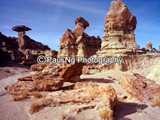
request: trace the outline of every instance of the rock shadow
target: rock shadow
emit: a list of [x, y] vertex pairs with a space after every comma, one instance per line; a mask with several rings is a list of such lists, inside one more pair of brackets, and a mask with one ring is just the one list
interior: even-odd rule
[[126, 116], [137, 112], [144, 112], [142, 111], [148, 107], [148, 106], [144, 104], [131, 103], [117, 102], [115, 106], [114, 112], [115, 110], [114, 119], [117, 120], [131, 120], [127, 118], [123, 118]]
[[114, 81], [109, 79], [99, 78], [84, 78], [83, 80], [82, 78], [80, 82], [90, 82], [103, 83], [114, 83]]

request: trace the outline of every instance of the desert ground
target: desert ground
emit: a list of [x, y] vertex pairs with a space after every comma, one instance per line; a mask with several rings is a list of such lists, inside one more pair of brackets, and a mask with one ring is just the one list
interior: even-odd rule
[[[57, 120], [78, 120], [82, 119], [87, 120], [100, 120], [100, 118], [97, 114], [93, 109], [87, 109], [82, 111], [78, 113], [75, 113], [65, 117], [66, 111], [70, 110], [71, 109], [80, 108], [84, 106], [82, 105], [62, 105], [54, 107], [54, 106], [49, 107], [49, 106], [32, 115], [29, 112], [29, 106], [31, 102], [32, 101], [36, 99], [33, 97], [19, 101], [13, 101], [11, 97], [12, 96], [5, 93], [4, 87], [13, 83], [17, 81], [17, 78], [24, 76], [30, 75], [34, 73], [28, 69], [21, 66], [21, 67], [9, 67], [1, 67], [0, 93], [0, 112], [1, 120], [37, 120], [41, 119], [50, 120], [52, 119]], [[119, 101], [120, 102], [117, 102], [115, 106], [115, 110], [114, 119], [117, 120], [159, 120], [160, 116], [159, 114], [160, 112], [160, 108], [157, 106], [149, 106], [141, 103], [141, 102], [134, 98], [129, 94], [119, 85], [117, 81], [120, 77], [121, 75], [126, 73], [127, 72], [118, 71], [120, 70], [114, 71], [110, 70], [110, 71], [89, 75], [81, 75], [81, 78], [83, 82], [94, 82], [100, 85], [113, 85], [116, 91]], [[67, 82], [69, 83], [65, 83], [64, 87], [69, 86], [74, 84], [75, 83], [71, 83]], [[48, 92], [42, 93], [44, 92], [41, 93], [45, 96]]]
[[[16, 25], [11, 29], [19, 34], [17, 37], [9, 37], [0, 32], [0, 53], [1, 57], [0, 62], [0, 120], [159, 120], [160, 118], [160, 51], [153, 48], [152, 42], [146, 42], [146, 46], [142, 49], [136, 42], [134, 32], [137, 26], [137, 18], [131, 12], [125, 3], [121, 0], [113, 0], [107, 13], [104, 22], [104, 35], [102, 38], [88, 35], [84, 30], [89, 26], [89, 22], [84, 18], [80, 16], [76, 18], [74, 24], [75, 28], [72, 30], [68, 28], [64, 33], [59, 40], [59, 50], [57, 51], [52, 49], [33, 39], [26, 35], [26, 31], [30, 31], [32, 29], [24, 25]], [[79, 57], [83, 57], [87, 59], [103, 59], [109, 62], [98, 64], [99, 63], [79, 62], [75, 60]], [[73, 58], [74, 64], [65, 60], [67, 58]], [[54, 63], [53, 60], [59, 59], [62, 58], [61, 63]], [[121, 63], [116, 62], [117, 59], [122, 59]]]

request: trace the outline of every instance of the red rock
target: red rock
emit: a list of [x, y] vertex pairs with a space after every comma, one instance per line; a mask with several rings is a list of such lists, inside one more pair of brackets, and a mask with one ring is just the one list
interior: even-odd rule
[[72, 33], [72, 31], [68, 29], [67, 30], [62, 36], [60, 39], [59, 49], [58, 56], [59, 57], [63, 56], [72, 57], [82, 56], [85, 57], [89, 57], [95, 54], [101, 46], [101, 39], [98, 37], [90, 36], [84, 32], [85, 28], [89, 26], [89, 25], [88, 21], [81, 17], [78, 17], [75, 21], [75, 29]]
[[135, 73], [130, 75], [126, 74], [128, 75], [123, 75], [119, 81], [119, 84], [128, 92], [134, 97], [143, 102], [146, 103], [152, 104], [153, 99], [158, 98], [160, 95], [160, 85], [156, 84], [155, 82], [144, 77], [138, 74]]
[[106, 18], [105, 19], [105, 31], [116, 30], [132, 31], [135, 30], [137, 22], [136, 19], [136, 17], [131, 15], [131, 13], [127, 7], [122, 1], [116, 0], [114, 1], [112, 1], [109, 11], [107, 14]]
[[[83, 107], [76, 108], [72, 108], [68, 111], [68, 115], [70, 113], [77, 113], [87, 109], [92, 109], [97, 110], [97, 113], [98, 111], [101, 118], [102, 116], [102, 119], [113, 120], [113, 112], [114, 114], [113, 108], [115, 103], [116, 97], [116, 93], [113, 87], [111, 86], [97, 86], [99, 85], [91, 86], [84, 86], [82, 85], [86, 83], [81, 83], [82, 87], [78, 89], [63, 91], [53, 92], [51, 93], [47, 96], [41, 99], [35, 101], [31, 104], [30, 108], [30, 112], [33, 113], [38, 111], [40, 107], [41, 108], [43, 108], [45, 106], [57, 106], [60, 104], [68, 104], [77, 105], [81, 104], [81, 106], [85, 106], [87, 103], [87, 108], [86, 106], [83, 110]], [[112, 114], [108, 114], [108, 112], [112, 112]], [[35, 108], [37, 109], [33, 109], [33, 107]], [[103, 115], [101, 114], [102, 112], [103, 114]]]
[[82, 17], [78, 17], [75, 21], [75, 25], [78, 26], [76, 25], [83, 27], [84, 29], [89, 26], [89, 24], [87, 20], [86, 20]]
[[75, 44], [75, 38], [76, 40], [75, 36], [70, 29], [67, 29], [65, 33], [64, 33], [60, 39], [60, 44], [61, 42], [60, 46], [61, 45], [60, 47], [62, 47], [68, 44]]
[[[23, 91], [51, 91], [61, 89], [63, 86], [64, 82], [73, 81], [71, 82], [80, 81], [80, 76], [82, 73], [83, 63], [80, 63], [76, 62], [76, 63], [72, 65], [70, 64], [63, 64], [61, 65], [49, 63], [46, 65], [47, 64], [40, 65], [36, 65], [34, 66], [34, 70], [43, 70], [38, 72], [34, 75], [29, 76], [20, 78], [18, 79], [19, 81], [10, 86], [6, 87], [6, 91], [11, 94], [15, 94], [15, 93], [19, 94]], [[32, 68], [33, 70], [33, 67]]]

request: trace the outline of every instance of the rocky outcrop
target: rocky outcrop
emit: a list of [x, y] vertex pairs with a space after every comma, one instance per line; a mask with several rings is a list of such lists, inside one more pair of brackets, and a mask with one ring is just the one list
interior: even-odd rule
[[13, 85], [9, 86], [6, 87], [6, 91], [11, 94], [19, 94], [24, 91], [29, 91], [27, 92], [36, 91], [50, 91], [57, 90], [62, 88], [64, 82], [73, 82], [80, 81], [80, 76], [82, 73], [83, 63], [78, 63], [77, 61], [74, 65], [64, 63], [62, 64], [55, 64], [51, 63], [39, 65], [32, 67], [31, 68], [35, 70], [39, 70], [39, 72], [38, 72], [34, 75], [29, 76], [20, 78], [19, 77], [18, 82], [14, 83]]
[[84, 30], [89, 26], [88, 20], [87, 22], [84, 18], [81, 17], [78, 17], [75, 21], [75, 30], [71, 31], [73, 30], [67, 29], [66, 31], [62, 36], [60, 39], [60, 43], [59, 48], [58, 57], [63, 56], [71, 57], [75, 57], [80, 56], [89, 57], [95, 54], [98, 50], [100, 48], [101, 40], [99, 37], [90, 36], [85, 33], [84, 34]]
[[160, 94], [160, 85], [157, 84], [151, 80], [148, 79], [138, 74], [135, 73], [130, 75], [129, 74], [125, 75], [123, 75], [119, 81], [119, 84], [128, 92], [134, 97], [141, 101], [142, 102], [150, 104], [153, 104], [153, 100], [157, 98], [159, 98]]
[[17, 40], [16, 39], [18, 38], [12, 37], [8, 37], [4, 35], [1, 33], [0, 34], [0, 47], [1, 61], [5, 61], [10, 60], [19, 61], [19, 59], [23, 57], [23, 54], [19, 51], [18, 50], [19, 48]]
[[31, 65], [37, 63], [37, 60], [36, 60], [39, 55], [47, 56], [55, 58], [57, 57], [57, 51], [53, 50], [49, 50], [51, 49], [47, 46], [30, 38], [29, 36], [25, 35], [25, 31], [27, 31], [31, 30], [31, 29], [25, 26], [21, 25], [22, 26], [16, 26], [11, 29], [17, 32], [18, 32], [18, 38], [12, 37], [7, 37], [4, 35], [0, 33], [0, 52], [4, 59], [4, 60], [8, 59], [17, 62], [27, 65]]
[[135, 42], [135, 38], [134, 31], [136, 27], [137, 21], [135, 16], [132, 16], [131, 12], [130, 11], [127, 7], [122, 1], [123, 0], [114, 0], [116, 1], [112, 1], [110, 8], [105, 18], [105, 25], [104, 30], [105, 34], [102, 40], [101, 48], [100, 52], [97, 53], [98, 56], [103, 56], [101, 57], [108, 56], [127, 56], [124, 54], [134, 54], [134, 51], [139, 49], [138, 45]]
[[[52, 106], [54, 107], [65, 104], [74, 105], [70, 110], [66, 111], [67, 116], [74, 113], [75, 115], [83, 111], [84, 110], [91, 109], [98, 110], [95, 112], [96, 116], [99, 114], [99, 119], [113, 120], [113, 116], [114, 112], [113, 109], [115, 102], [116, 97], [116, 93], [113, 87], [111, 86], [105, 86], [91, 85], [90, 83], [90, 86], [84, 86], [86, 85], [81, 86], [81, 88], [71, 90], [63, 91], [58, 91], [57, 93], [53, 92], [51, 93], [46, 97], [35, 101], [31, 104], [30, 108], [30, 112], [33, 113], [39, 111], [40, 107], [41, 109], [45, 106]], [[89, 119], [89, 118], [88, 114], [85, 119]], [[85, 84], [87, 83], [80, 83], [80, 85]], [[78, 84], [77, 82], [75, 86], [79, 86]], [[79, 107], [74, 107], [77, 105], [79, 105]], [[93, 82], [92, 84], [94, 84]]]

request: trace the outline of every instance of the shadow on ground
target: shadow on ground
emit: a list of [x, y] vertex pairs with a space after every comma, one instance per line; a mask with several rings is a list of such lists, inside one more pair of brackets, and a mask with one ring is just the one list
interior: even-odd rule
[[115, 106], [115, 120], [131, 120], [127, 118], [123, 118], [127, 115], [129, 115], [145, 109], [148, 107], [147, 105], [143, 104], [131, 103], [117, 102]]
[[84, 78], [83, 80], [82, 78], [80, 82], [91, 82], [104, 83], [114, 83], [114, 81], [109, 79], [99, 78]]

